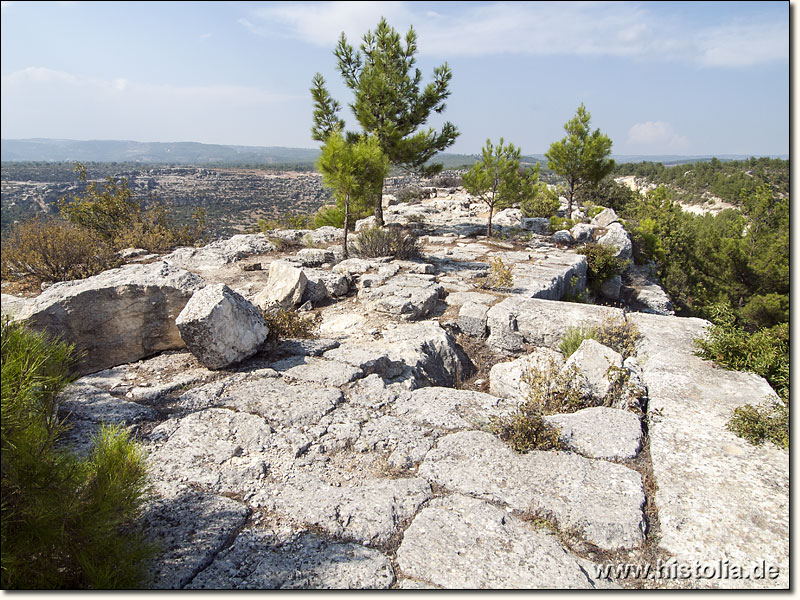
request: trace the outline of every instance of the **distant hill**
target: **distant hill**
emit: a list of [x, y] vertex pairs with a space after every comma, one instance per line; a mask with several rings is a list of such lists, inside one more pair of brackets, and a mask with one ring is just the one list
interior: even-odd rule
[[[0, 160], [12, 162], [36, 161], [51, 162], [125, 162], [151, 164], [184, 165], [251, 165], [298, 165], [313, 166], [319, 154], [318, 149], [302, 148], [222, 145], [187, 142], [162, 143], [109, 140], [92, 140], [86, 141], [38, 138], [20, 140], [0, 139]], [[620, 163], [649, 161], [670, 165], [701, 161], [710, 161], [713, 156], [647, 155], [614, 155], [615, 160]], [[479, 155], [442, 153], [434, 160], [444, 164], [445, 168], [455, 168], [471, 165], [478, 160]], [[547, 162], [543, 154], [523, 155], [523, 161], [528, 163]], [[717, 155], [720, 161], [748, 159], [750, 155]], [[785, 154], [777, 158], [789, 158]]]
[[11, 140], [0, 140], [0, 156], [3, 161], [19, 162], [25, 161], [66, 162], [72, 161], [91, 162], [126, 162], [156, 164], [196, 165], [293, 164], [314, 164], [319, 153], [317, 149], [274, 147], [234, 146], [187, 142], [165, 143], [106, 140], [92, 140], [86, 141], [41, 139]]

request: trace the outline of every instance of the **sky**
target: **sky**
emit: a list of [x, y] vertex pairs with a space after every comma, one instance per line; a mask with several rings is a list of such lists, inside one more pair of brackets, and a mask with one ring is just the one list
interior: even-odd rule
[[314, 73], [322, 73], [333, 96], [341, 102], [348, 129], [359, 129], [348, 107], [353, 95], [341, 81], [332, 52], [342, 31], [354, 46], [383, 17], [403, 35], [413, 25], [418, 37], [417, 66], [428, 83], [435, 67], [447, 62], [453, 74], [446, 111], [428, 121], [434, 128], [449, 120], [462, 132], [450, 152], [477, 154], [487, 138], [515, 143], [526, 154], [541, 154], [564, 135], [563, 126], [582, 102], [591, 113], [593, 126], [613, 139], [613, 154], [662, 155], [784, 155], [789, 153], [789, 2], [75, 2], [2, 1], [0, 69], [0, 133], [3, 138], [117, 139], [150, 142], [196, 142], [254, 146], [319, 147], [310, 134], [313, 108], [309, 90]]

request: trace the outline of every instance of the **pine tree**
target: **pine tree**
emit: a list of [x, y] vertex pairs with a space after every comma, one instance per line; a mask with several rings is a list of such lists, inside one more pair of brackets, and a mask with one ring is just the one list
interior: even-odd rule
[[524, 171], [520, 170], [520, 149], [510, 143], [506, 146], [502, 137], [499, 144], [496, 148], [488, 138], [482, 152], [482, 159], [474, 165], [463, 177], [463, 185], [468, 192], [485, 203], [489, 209], [487, 236], [492, 237], [492, 217], [495, 208], [506, 208], [531, 196], [537, 192], [535, 188], [539, 176], [538, 169]]
[[564, 125], [567, 135], [562, 140], [553, 143], [546, 154], [549, 168], [567, 179], [567, 195], [568, 203], [567, 218], [571, 218], [573, 201], [577, 190], [584, 187], [594, 187], [615, 168], [615, 161], [609, 158], [612, 144], [612, 140], [597, 129], [591, 133], [590, 126], [591, 115], [582, 103], [578, 108], [574, 117]]
[[381, 149], [377, 139], [373, 136], [362, 136], [356, 139], [346, 140], [339, 130], [335, 130], [329, 134], [323, 147], [317, 165], [323, 176], [323, 184], [332, 189], [338, 205], [344, 212], [344, 229], [343, 252], [344, 258], [348, 256], [347, 239], [351, 210], [367, 203], [378, 193], [382, 186], [383, 180], [388, 171], [388, 159]]
[[[364, 35], [359, 51], [349, 44], [343, 32], [334, 53], [338, 62], [337, 67], [347, 87], [353, 91], [354, 101], [350, 106], [363, 132], [375, 136], [390, 164], [415, 173], [430, 175], [441, 171], [442, 165], [427, 164], [437, 153], [451, 146], [460, 133], [452, 123], [446, 121], [439, 132], [432, 128], [418, 131], [427, 121], [432, 113], [441, 113], [446, 109], [445, 100], [450, 94], [449, 85], [452, 75], [447, 63], [434, 69], [432, 82], [421, 89], [422, 72], [416, 67], [417, 37], [412, 26], [404, 39], [382, 18], [374, 32], [369, 31]], [[324, 142], [333, 131], [344, 127], [344, 121], [337, 116], [341, 106], [328, 92], [322, 74], [316, 73], [311, 91], [315, 106], [312, 139]], [[376, 196], [375, 213], [378, 226], [383, 226], [382, 186]], [[351, 141], [356, 134], [348, 133], [346, 138]]]

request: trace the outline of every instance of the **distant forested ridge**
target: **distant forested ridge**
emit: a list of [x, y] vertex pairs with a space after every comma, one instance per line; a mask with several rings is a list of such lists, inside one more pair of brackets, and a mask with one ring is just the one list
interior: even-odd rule
[[722, 161], [714, 158], [707, 162], [699, 162], [670, 166], [657, 162], [644, 162], [617, 164], [613, 175], [617, 177], [622, 176], [634, 176], [654, 185], [664, 185], [672, 191], [676, 200], [692, 203], [701, 201], [710, 194], [735, 205], [740, 205], [743, 198], [754, 194], [759, 187], [766, 185], [779, 197], [786, 197], [789, 192], [789, 161], [777, 158], [760, 157], [743, 160]]

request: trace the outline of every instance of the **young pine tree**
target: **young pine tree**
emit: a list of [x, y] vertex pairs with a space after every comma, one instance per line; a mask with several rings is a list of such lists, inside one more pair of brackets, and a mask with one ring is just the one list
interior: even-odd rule
[[[374, 136], [391, 165], [400, 167], [409, 171], [429, 175], [439, 172], [443, 165], [425, 165], [435, 154], [451, 146], [460, 133], [452, 123], [446, 122], [438, 132], [432, 128], [420, 130], [432, 113], [442, 113], [446, 106], [444, 101], [450, 94], [449, 85], [452, 75], [447, 63], [434, 69], [432, 82], [421, 89], [421, 71], [414, 67], [417, 48], [416, 33], [412, 27], [403, 40], [383, 18], [374, 31], [365, 33], [359, 52], [349, 45], [343, 32], [334, 53], [338, 62], [337, 67], [346, 85], [354, 93], [354, 102], [350, 105], [363, 132]], [[316, 73], [311, 91], [315, 109], [312, 138], [324, 142], [333, 131], [344, 127], [344, 121], [336, 115], [342, 106], [327, 92], [323, 75]], [[377, 190], [375, 213], [378, 226], [383, 226], [382, 187]], [[348, 133], [345, 138], [352, 141], [354, 134]]]
[[388, 160], [375, 136], [362, 136], [347, 141], [338, 129], [328, 135], [317, 164], [323, 176], [323, 185], [332, 189], [338, 205], [344, 212], [344, 229], [343, 252], [345, 259], [348, 255], [347, 240], [351, 212], [356, 207], [361, 207], [370, 202], [382, 187], [384, 178], [388, 171]]

